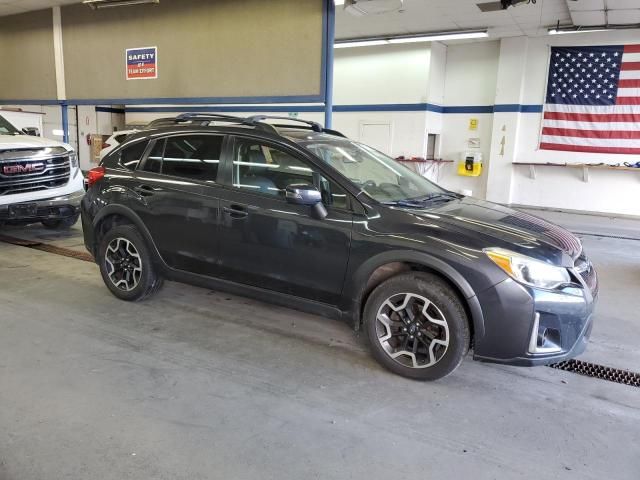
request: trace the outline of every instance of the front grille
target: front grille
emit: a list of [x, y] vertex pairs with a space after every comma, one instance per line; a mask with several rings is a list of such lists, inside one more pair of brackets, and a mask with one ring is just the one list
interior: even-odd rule
[[575, 262], [574, 267], [592, 293], [596, 296], [598, 287], [597, 282], [597, 276], [593, 265], [589, 259], [582, 253]]
[[0, 196], [5, 195], [37, 191], [60, 187], [68, 183], [71, 170], [70, 156], [67, 150], [61, 147], [53, 148], [31, 149], [23, 149], [0, 152]]

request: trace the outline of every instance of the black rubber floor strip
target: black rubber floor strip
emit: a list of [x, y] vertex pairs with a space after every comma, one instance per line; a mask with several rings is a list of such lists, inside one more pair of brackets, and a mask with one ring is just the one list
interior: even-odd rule
[[70, 249], [40, 242], [31, 240], [27, 240], [1, 234], [0, 235], [0, 242], [8, 243], [13, 245], [25, 247], [41, 251], [90, 262], [94, 262], [93, 258], [89, 253]]
[[633, 372], [600, 365], [579, 360], [570, 360], [550, 365], [550, 367], [586, 376], [600, 379], [635, 387], [640, 387], [640, 373]]

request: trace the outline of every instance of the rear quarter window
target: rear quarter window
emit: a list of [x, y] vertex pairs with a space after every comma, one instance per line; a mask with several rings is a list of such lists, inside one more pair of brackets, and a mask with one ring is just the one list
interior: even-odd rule
[[128, 145], [121, 149], [118, 149], [108, 154], [103, 160], [101, 164], [106, 167], [113, 168], [122, 167], [132, 171], [135, 171], [145, 151], [148, 144], [148, 140], [143, 140], [132, 144]]

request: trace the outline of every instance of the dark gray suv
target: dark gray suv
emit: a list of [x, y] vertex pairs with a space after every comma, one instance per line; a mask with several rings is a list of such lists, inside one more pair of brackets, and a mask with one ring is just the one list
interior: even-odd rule
[[583, 351], [592, 326], [592, 314], [598, 289], [596, 274], [578, 239], [563, 229], [528, 214], [444, 190], [372, 148], [313, 123], [266, 117], [243, 118], [204, 114], [184, 114], [169, 124], [132, 135], [88, 174], [88, 191], [82, 202], [82, 218], [86, 247], [95, 257], [105, 283], [112, 293], [123, 300], [141, 300], [158, 290], [165, 278], [240, 294], [327, 316], [342, 318], [367, 335], [374, 357], [388, 369], [410, 378], [432, 380], [450, 374], [472, 348], [474, 359], [523, 366], [547, 364], [573, 357]]

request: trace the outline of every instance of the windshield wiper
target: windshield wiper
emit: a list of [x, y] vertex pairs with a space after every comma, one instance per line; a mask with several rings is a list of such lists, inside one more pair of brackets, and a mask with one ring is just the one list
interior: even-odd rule
[[447, 202], [459, 198], [456, 194], [444, 193], [433, 193], [423, 197], [414, 198], [394, 201], [381, 202], [386, 205], [397, 206], [409, 208], [424, 208], [430, 204], [439, 201]]

